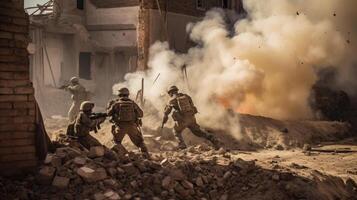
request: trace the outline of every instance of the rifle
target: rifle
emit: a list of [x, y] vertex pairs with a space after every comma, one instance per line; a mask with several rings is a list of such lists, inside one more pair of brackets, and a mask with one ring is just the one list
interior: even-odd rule
[[[102, 118], [106, 119], [108, 117], [107, 113], [92, 113], [89, 118], [92, 120], [102, 119]], [[101, 126], [100, 125], [106, 120], [102, 120], [104, 121], [98, 123], [94, 129], [93, 127], [93, 130], [96, 134], [101, 128]]]
[[60, 85], [59, 89], [65, 89], [69, 87], [71, 85], [67, 84], [66, 84], [61, 86]]

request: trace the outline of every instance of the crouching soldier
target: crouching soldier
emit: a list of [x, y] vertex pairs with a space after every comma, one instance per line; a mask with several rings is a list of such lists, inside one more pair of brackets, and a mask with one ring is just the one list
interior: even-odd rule
[[94, 107], [94, 103], [88, 101], [84, 101], [81, 105], [80, 107], [80, 111], [76, 118], [74, 125], [74, 129], [75, 135], [78, 139], [78, 142], [86, 148], [89, 149], [94, 146], [102, 146], [102, 144], [96, 139], [92, 136], [90, 135], [90, 131], [95, 131], [100, 124], [104, 122], [106, 118], [104, 117], [97, 119], [91, 119], [92, 111]]
[[142, 134], [140, 128], [141, 124], [140, 123], [143, 116], [143, 112], [139, 106], [133, 101], [129, 97], [129, 90], [126, 88], [121, 88], [119, 91], [119, 97], [110, 107], [107, 114], [113, 118], [111, 120], [115, 127], [113, 131], [114, 141], [118, 146], [122, 147], [122, 141], [125, 135], [127, 134], [133, 143], [140, 149], [143, 154], [144, 158], [149, 158], [149, 154], [146, 146], [144, 142]]
[[213, 136], [202, 130], [198, 124], [197, 124], [195, 116], [198, 112], [192, 101], [191, 97], [186, 94], [180, 93], [176, 86], [172, 86], [168, 89], [168, 93], [171, 98], [168, 104], [165, 108], [164, 112], [164, 116], [162, 124], [162, 127], [167, 123], [169, 114], [173, 111], [172, 117], [175, 122], [174, 129], [174, 134], [176, 138], [179, 142], [179, 148], [184, 149], [187, 147], [183, 139], [182, 134], [183, 130], [187, 128], [190, 129], [193, 134], [199, 137], [204, 138], [208, 140], [213, 144], [215, 148], [219, 148], [219, 143], [217, 139]]

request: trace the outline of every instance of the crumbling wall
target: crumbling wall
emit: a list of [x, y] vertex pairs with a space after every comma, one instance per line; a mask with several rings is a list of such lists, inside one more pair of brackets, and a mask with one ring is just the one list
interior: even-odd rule
[[201, 17], [203, 17], [206, 11], [214, 7], [221, 7], [223, 2], [216, 0], [206, 0], [204, 4], [204, 8], [198, 8], [196, 0], [174, 0], [170, 1], [162, 0], [142, 0], [140, 5], [138, 31], [138, 70], [145, 70], [147, 66], [150, 45], [158, 40], [165, 41], [169, 41], [171, 47], [179, 51], [184, 51], [190, 47], [188, 35], [186, 33], [178, 32], [176, 30], [186, 30], [185, 27], [187, 23], [195, 21]]
[[35, 109], [34, 90], [29, 80], [29, 63], [28, 54], [26, 49], [28, 44], [28, 17], [25, 13], [23, 7], [23, 1], [17, 0], [2, 0], [0, 7], [0, 174], [7, 174], [11, 171], [22, 171], [22, 169], [36, 166], [37, 160], [35, 146]]

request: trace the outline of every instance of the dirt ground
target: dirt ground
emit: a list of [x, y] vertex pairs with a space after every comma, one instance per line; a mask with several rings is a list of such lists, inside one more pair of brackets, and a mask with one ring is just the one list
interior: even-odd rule
[[[281, 168], [298, 174], [303, 177], [312, 178], [315, 173], [319, 172], [323, 174], [339, 177], [346, 181], [349, 177], [357, 182], [357, 140], [352, 137], [348, 132], [349, 126], [343, 123], [337, 122], [286, 122], [267, 118], [248, 115], [244, 115], [240, 117], [240, 121], [244, 135], [242, 141], [233, 140], [229, 135], [221, 133], [215, 135], [223, 142], [224, 146], [236, 153], [236, 157], [246, 160], [255, 160], [257, 165], [266, 169], [277, 169]], [[144, 128], [144, 136], [150, 150], [154, 152], [170, 149], [176, 145], [170, 129], [168, 128], [161, 132], [153, 130], [148, 130]], [[45, 120], [47, 130], [53, 140], [60, 134], [64, 134], [68, 121], [64, 118], [54, 116], [54, 117]], [[107, 121], [98, 133], [93, 135], [103, 143], [109, 147], [113, 145], [110, 132], [110, 125]], [[347, 149], [356, 152], [340, 153], [331, 152], [327, 153], [323, 152], [312, 152], [308, 154], [303, 152], [302, 147], [305, 143], [311, 144], [313, 148], [334, 150], [337, 149]], [[189, 145], [195, 145], [208, 142], [196, 137], [186, 131], [184, 137]], [[123, 144], [130, 150], [136, 149], [126, 136]], [[159, 136], [164, 137], [164, 140], [156, 140]], [[157, 144], [161, 144], [161, 149], [157, 149]], [[348, 139], [338, 139], [340, 138], [350, 138]]]

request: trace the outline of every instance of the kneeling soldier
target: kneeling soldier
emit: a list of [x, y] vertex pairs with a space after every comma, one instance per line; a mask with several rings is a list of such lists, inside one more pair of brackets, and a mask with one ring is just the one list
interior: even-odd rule
[[122, 146], [122, 141], [125, 135], [127, 134], [133, 143], [138, 147], [139, 147], [145, 158], [149, 158], [149, 154], [146, 146], [144, 142], [142, 134], [140, 129], [141, 123], [141, 119], [143, 116], [143, 112], [139, 106], [133, 101], [129, 97], [129, 90], [126, 88], [121, 88], [119, 91], [119, 97], [110, 107], [107, 114], [112, 117], [111, 121], [114, 123], [115, 127], [113, 131], [114, 140], [117, 145]]
[[105, 121], [105, 117], [91, 120], [92, 110], [94, 107], [94, 103], [88, 102], [90, 101], [86, 101], [82, 103], [80, 107], [80, 111], [76, 118], [74, 125], [74, 128], [75, 136], [78, 137], [78, 142], [86, 148], [89, 149], [94, 146], [102, 146], [102, 144], [96, 139], [92, 136], [90, 135], [90, 131], [92, 131], [96, 130], [99, 125]]

